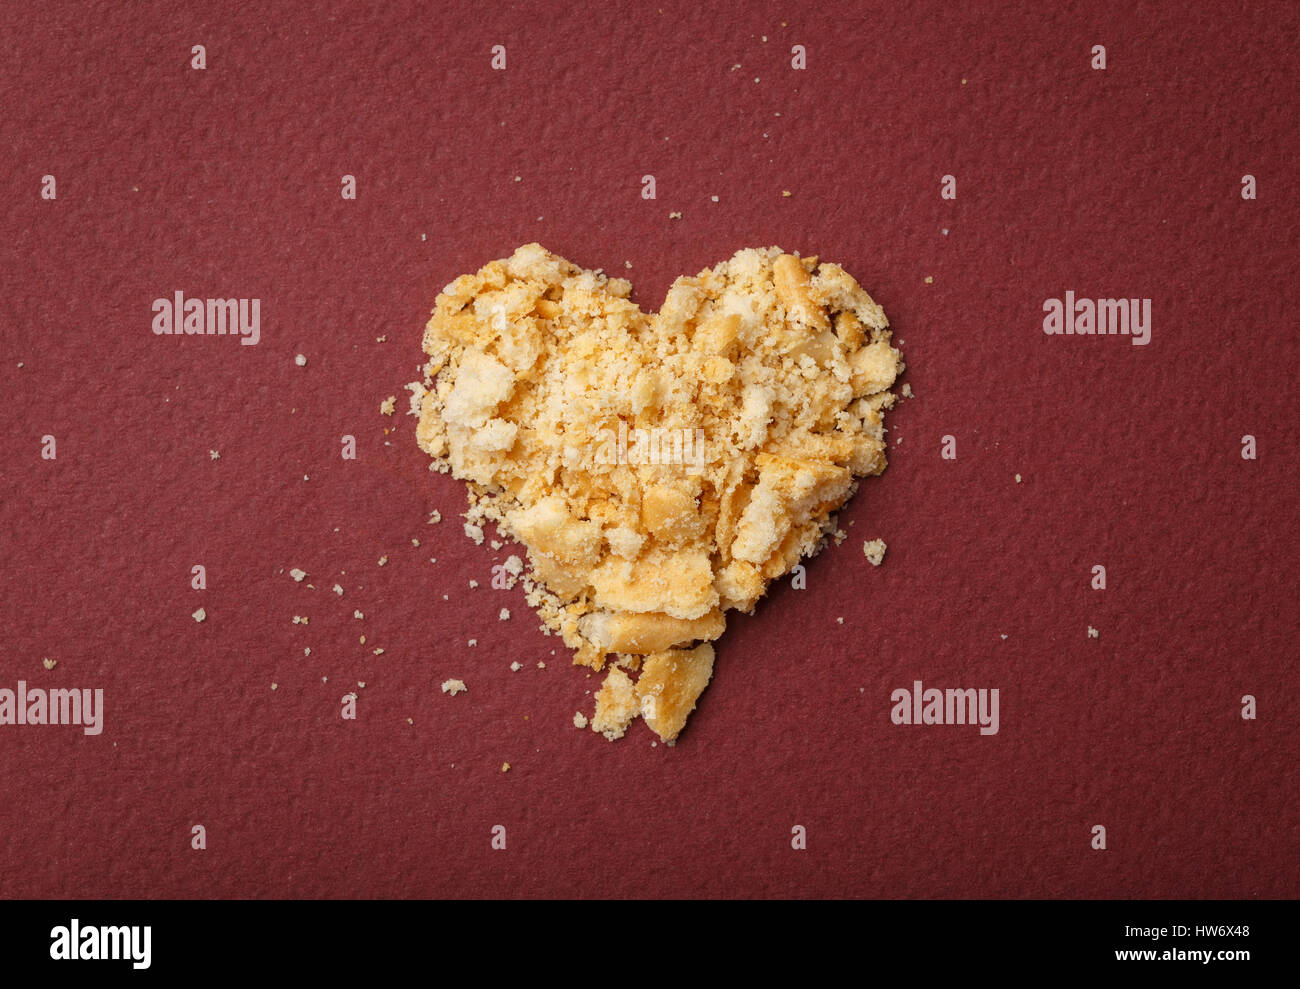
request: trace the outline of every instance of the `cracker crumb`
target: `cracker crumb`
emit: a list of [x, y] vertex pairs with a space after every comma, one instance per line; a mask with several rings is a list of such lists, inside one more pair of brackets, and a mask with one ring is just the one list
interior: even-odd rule
[[477, 646], [477, 638], [470, 638], [467, 642], [467, 647], [473, 647]]
[[209, 450], [210, 460], [216, 460], [220, 459], [221, 455], [219, 451], [214, 449]]
[[359, 610], [354, 610], [354, 619], [364, 619], [363, 613]]
[[476, 589], [479, 585], [477, 579], [471, 579], [467, 582], [470, 589]]
[[270, 690], [274, 691], [278, 689], [278, 683], [273, 681], [270, 685]]
[[1020, 483], [1022, 482], [1022, 478], [1020, 474], [1018, 473], [1016, 474], [1015, 475], [1015, 482], [1019, 484]]
[[680, 212], [669, 212], [669, 219], [682, 219], [682, 213]]
[[1096, 639], [1099, 638], [1099, 630], [1088, 625], [1087, 634], [1088, 638]]
[[504, 773], [508, 772], [511, 768], [510, 763], [504, 761], [501, 768], [501, 772]]
[[436, 524], [440, 522], [442, 518], [441, 513], [436, 509], [431, 512], [426, 524]]
[[53, 670], [57, 664], [57, 661], [49, 658], [43, 658], [42, 663], [45, 670]]
[[298, 568], [294, 568], [289, 571], [290, 575], [295, 582], [301, 582], [308, 574], [304, 571]]
[[380, 404], [380, 413], [387, 416], [393, 416], [395, 409], [396, 395], [391, 395]]
[[583, 729], [587, 727], [588, 721], [585, 715], [581, 712], [575, 712], [572, 721], [574, 728]]
[[341, 596], [345, 593], [343, 588], [340, 584], [336, 583], [333, 586], [333, 590], [335, 594]]
[[377, 655], [376, 656], [384, 654], [385, 650], [381, 647], [377, 647], [372, 650], [373, 655]]
[[546, 663], [543, 661], [538, 661], [537, 668], [542, 669], [546, 669]]
[[506, 621], [510, 620], [511, 614], [508, 608], [501, 608], [498, 616], [500, 621]]
[[868, 542], [864, 542], [863, 548], [864, 554], [868, 560], [872, 565], [877, 567], [881, 565], [887, 549], [886, 543], [883, 540], [877, 539]]
[[788, 190], [783, 190], [782, 194], [783, 198], [787, 198], [791, 197], [792, 193]]
[[307, 365], [307, 360], [306, 356], [300, 353], [296, 355], [295, 360], [296, 366], [303, 367]]
[[933, 276], [926, 276], [924, 279], [924, 283], [928, 285], [933, 284], [934, 280]]
[[[520, 582], [545, 634], [560, 636], [578, 664], [608, 674], [593, 726], [620, 736], [627, 724], [612, 714], [624, 692], [614, 670], [633, 672], [630, 709], [671, 745], [712, 672], [712, 650], [675, 648], [684, 643], [708, 643], [722, 636], [730, 611], [751, 612], [768, 587], [831, 542], [848, 538], [833, 518], [864, 478], [882, 473], [888, 460], [883, 416], [897, 401], [893, 386], [904, 367], [882, 310], [843, 267], [772, 247], [740, 250], [729, 260], [673, 283], [659, 312], [647, 313], [630, 300], [630, 281], [583, 269], [533, 243], [446, 285], [424, 330], [425, 382], [415, 441], [431, 458], [430, 468], [468, 483], [464, 534], [481, 546], [487, 525], [526, 548], [493, 568], [496, 586]], [[698, 464], [637, 462], [629, 436], [621, 460], [600, 461], [601, 432], [611, 423], [691, 423], [704, 444]]]
[[913, 398], [914, 396], [912, 386], [908, 383], [904, 383], [900, 389], [900, 394], [906, 398]]
[[382, 343], [386, 342], [387, 338], [386, 333], [376, 338], [376, 343]]
[[381, 567], [386, 565], [388, 561], [388, 556], [384, 555], [377, 561], [377, 565]]
[[516, 672], [522, 669], [522, 664], [517, 661], [513, 661], [510, 665], [511, 671]]
[[293, 618], [293, 624], [298, 624], [305, 625], [309, 624], [309, 618], [306, 616], [299, 616], [295, 615]]
[[844, 623], [844, 619], [841, 615], [840, 617], [837, 617], [836, 621], [838, 624], [843, 625]]
[[195, 622], [200, 623], [205, 621], [207, 616], [204, 608], [201, 607], [194, 612], [193, 611], [192, 617]]
[[311, 650], [310, 647], [304, 647], [304, 656], [308, 658], [311, 654]]
[[412, 546], [418, 548], [420, 545], [419, 538], [412, 538], [411, 541]]
[[454, 696], [459, 693], [467, 690], [465, 683], [459, 679], [447, 679], [441, 685], [441, 691]]
[[719, 202], [719, 198], [717, 195], [713, 195], [712, 197], [711, 195], [711, 201], [715, 203]]

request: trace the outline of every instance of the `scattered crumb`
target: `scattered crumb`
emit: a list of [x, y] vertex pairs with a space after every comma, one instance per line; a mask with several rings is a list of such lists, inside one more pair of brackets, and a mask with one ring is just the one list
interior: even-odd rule
[[377, 565], [381, 567], [385, 565], [388, 561], [388, 556], [386, 555], [380, 558], [377, 562]]
[[411, 541], [412, 546], [418, 548], [420, 545], [418, 538], [412, 538]]
[[870, 563], [874, 566], [880, 566], [884, 558], [887, 546], [883, 540], [877, 539], [868, 542], [864, 542], [863, 548], [864, 554]]
[[278, 689], [278, 683], [274, 682], [272, 682], [270, 686], [270, 690], [274, 691]]
[[468, 639], [467, 644], [468, 647], [475, 647], [477, 644], [477, 638]]
[[333, 585], [333, 591], [338, 595], [342, 596], [344, 593], [344, 588], [339, 584], [337, 583]]
[[358, 687], [364, 689], [366, 685], [364, 681], [358, 681]]
[[501, 608], [499, 614], [499, 621], [506, 621], [510, 619], [511, 615], [510, 611], [506, 608]]
[[293, 618], [293, 624], [300, 624], [305, 625], [309, 624], [309, 618], [306, 616], [299, 616], [295, 615]]
[[1006, 639], [1007, 641], [1008, 637], [1006, 634], [1001, 634], [1001, 639], [1005, 641]]
[[544, 661], [538, 661], [537, 668], [542, 669], [546, 669], [546, 665]]
[[376, 343], [382, 343], [386, 342], [387, 336], [385, 334], [376, 338]]
[[310, 647], [304, 647], [304, 656], [308, 658], [311, 654], [311, 650]]
[[928, 285], [933, 284], [934, 280], [933, 276], [925, 276], [924, 283]]
[[302, 367], [307, 366], [307, 358], [302, 354], [298, 354], [295, 358], [295, 362], [297, 366]]
[[42, 663], [45, 670], [53, 670], [57, 664], [57, 661], [49, 658], [43, 658]]
[[479, 587], [478, 581], [474, 579], [470, 579], [468, 582], [468, 586], [472, 589]]
[[465, 684], [461, 679], [448, 679], [441, 684], [441, 689], [443, 693], [447, 693], [453, 696], [468, 689]]
[[904, 383], [900, 389], [900, 394], [906, 398], [913, 398], [914, 394], [910, 383]]
[[439, 511], [436, 509], [432, 511], [426, 524], [436, 524], [440, 522], [442, 517]]
[[783, 190], [782, 194], [783, 198], [787, 198], [791, 197], [792, 193], [788, 190]]
[[844, 618], [841, 616], [836, 619], [837, 623], [842, 625], [844, 622]]
[[1015, 482], [1018, 483], [1022, 483], [1022, 478], [1021, 476], [1018, 472], [1015, 476]]
[[669, 219], [682, 219], [682, 213], [680, 212], [669, 212]]
[[715, 203], [719, 202], [719, 198], [717, 195], [713, 195], [712, 197], [711, 195], [711, 201]]
[[631, 260], [625, 260], [625, 268], [629, 269], [633, 268]]
[[364, 645], [366, 643], [367, 639], [366, 635], [361, 635], [359, 639], [360, 644]]
[[194, 621], [200, 623], [206, 620], [206, 612], [204, 608], [201, 607], [192, 614]]
[[220, 459], [220, 451], [213, 449], [209, 451], [210, 459], [215, 460]]
[[1088, 625], [1087, 634], [1088, 638], [1091, 638], [1095, 639], [1099, 638], [1099, 630], [1096, 629]]
[[464, 534], [478, 545], [482, 545], [484, 541], [484, 534], [482, 528], [475, 524], [466, 521], [463, 525]]
[[380, 408], [381, 415], [392, 416], [395, 411], [395, 404], [396, 396], [390, 396], [381, 403]]
[[359, 620], [364, 618], [363, 613], [359, 610], [354, 610], [354, 618]]
[[377, 656], [383, 654], [385, 650], [381, 647], [377, 647], [372, 650], [373, 654]]
[[586, 728], [588, 723], [586, 716], [580, 712], [576, 712], [573, 717], [572, 722], [575, 728], [582, 729]]
[[298, 568], [294, 568], [289, 571], [290, 575], [295, 582], [301, 582], [308, 574], [304, 571]]
[[517, 661], [513, 661], [510, 665], [510, 669], [515, 672], [519, 671], [522, 668], [522, 664]]

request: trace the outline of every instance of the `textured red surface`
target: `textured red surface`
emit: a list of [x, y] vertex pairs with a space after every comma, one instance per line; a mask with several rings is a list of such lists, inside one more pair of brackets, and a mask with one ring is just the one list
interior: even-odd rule
[[[1282, 3], [1220, 15], [1174, 3], [976, 8], [662, 5], [637, 14], [565, 4], [507, 8], [257, 4], [234, 10], [100, 3], [73, 9], [5, 6], [0, 195], [7, 259], [0, 269], [1, 684], [104, 688], [106, 728], [0, 727], [0, 894], [7, 896], [856, 896], [1274, 897], [1300, 894], [1296, 802], [1296, 497], [1297, 7]], [[752, 245], [776, 244], [844, 263], [891, 315], [917, 396], [891, 417], [891, 466], [842, 513], [851, 538], [809, 564], [807, 591], [781, 587], [721, 641], [715, 678], [676, 749], [655, 746], [639, 722], [618, 745], [570, 727], [598, 683], [538, 628], [519, 591], [489, 589], [494, 553], [463, 538], [461, 484], [427, 471], [408, 416], [380, 417], [378, 403], [416, 377], [422, 323], [443, 284], [533, 239], [581, 264], [629, 275], [644, 307], [657, 308], [670, 282]], [[175, 292], [262, 299], [262, 342], [153, 336], [151, 301]], [[1065, 293], [1152, 298], [1153, 342], [1044, 336], [1041, 303]], [[891, 725], [889, 693], [918, 679], [933, 687], [999, 687], [1002, 730]], [[860, 544], [880, 535], [891, 547], [883, 568], [867, 565]], [[341, 720], [340, 697], [357, 690], [358, 720]], [[470, 685], [454, 700], [437, 691], [448, 676]], [[207, 851], [190, 850], [191, 825], [207, 827]], [[207, 70], [189, 68], [191, 45], [206, 44]], [[357, 201], [339, 197], [341, 175], [357, 176]], [[1106, 591], [1088, 587], [1095, 563], [1109, 568]], [[490, 69], [492, 45], [507, 45], [508, 69]], [[806, 45], [808, 69], [790, 69], [791, 45]], [[641, 175], [656, 175], [658, 199], [640, 199]], [[1258, 698], [1259, 720], [1240, 718], [1242, 695]], [[1088, 67], [1093, 44], [1107, 46], [1106, 71]], [[41, 175], [57, 177], [57, 200], [40, 199]], [[1094, 824], [1108, 828], [1108, 850], [1089, 848]], [[940, 199], [942, 175], [957, 176], [957, 200]], [[189, 588], [192, 565], [207, 567], [208, 589]], [[957, 437], [957, 461], [939, 458], [943, 435]], [[39, 458], [44, 434], [57, 437], [57, 461]], [[807, 851], [790, 849], [792, 826], [807, 827]], [[1259, 200], [1240, 197], [1245, 173], [1257, 176]], [[347, 433], [360, 444], [356, 462], [338, 456]], [[1246, 433], [1258, 437], [1258, 461], [1239, 454]], [[506, 851], [488, 845], [495, 824], [507, 827]]]

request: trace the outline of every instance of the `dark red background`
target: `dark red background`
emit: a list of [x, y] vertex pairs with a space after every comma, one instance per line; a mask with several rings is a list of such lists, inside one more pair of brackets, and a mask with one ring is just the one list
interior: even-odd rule
[[[3, 12], [0, 327], [2, 546], [0, 685], [103, 687], [107, 726], [98, 738], [64, 726], [0, 728], [0, 894], [11, 896], [847, 896], [1282, 897], [1300, 892], [1296, 802], [1296, 179], [1297, 7], [1123, 3], [1053, 12], [1040, 5], [971, 7], [665, 4], [636, 13], [603, 6], [357, 5], [6, 5]], [[532, 239], [580, 264], [631, 277], [642, 305], [657, 308], [670, 282], [756, 244], [820, 254], [854, 273], [891, 316], [917, 397], [891, 416], [891, 466], [841, 516], [851, 538], [809, 564], [807, 591], [777, 587], [753, 617], [732, 619], [710, 687], [676, 749], [657, 746], [640, 722], [616, 745], [569, 724], [597, 685], [537, 623], [521, 594], [489, 589], [494, 553], [461, 535], [462, 485], [425, 469], [401, 385], [417, 377], [422, 325], [441, 286]], [[153, 336], [151, 301], [175, 292], [262, 299], [262, 342]], [[1153, 342], [1044, 336], [1041, 303], [1064, 294], [1152, 298]], [[891, 725], [889, 693], [913, 682], [1001, 689], [1001, 731]], [[890, 546], [883, 568], [868, 566], [860, 544], [880, 535]], [[361, 682], [357, 721], [340, 720], [340, 697]], [[508, 46], [507, 71], [490, 70], [492, 45]], [[1109, 568], [1105, 592], [1088, 587], [1093, 564]], [[208, 590], [189, 589], [193, 564], [207, 566]], [[58, 437], [57, 462], [38, 456], [45, 433]], [[344, 433], [358, 437], [358, 460], [339, 458]], [[957, 437], [958, 461], [939, 458], [942, 435]], [[1107, 826], [1108, 850], [1089, 848], [1093, 824]], [[437, 690], [448, 676], [470, 685], [455, 699]], [[193, 824], [207, 827], [207, 851], [189, 849]], [[958, 200], [940, 199], [942, 175], [957, 176]], [[791, 45], [806, 45], [808, 69], [790, 69]], [[1258, 697], [1258, 721], [1239, 717], [1245, 693]], [[658, 199], [641, 200], [641, 175], [656, 175]], [[1244, 173], [1257, 176], [1258, 201], [1241, 200]], [[1092, 45], [1107, 46], [1107, 70], [1089, 68]], [[1245, 433], [1258, 437], [1259, 460], [1239, 456]], [[345, 173], [358, 177], [355, 203], [338, 194]], [[507, 826], [507, 850], [489, 849], [494, 824]], [[794, 824], [808, 828], [807, 851], [789, 847]], [[39, 198], [45, 173], [57, 178], [57, 201]], [[202, 43], [208, 68], [190, 69], [190, 46]]]

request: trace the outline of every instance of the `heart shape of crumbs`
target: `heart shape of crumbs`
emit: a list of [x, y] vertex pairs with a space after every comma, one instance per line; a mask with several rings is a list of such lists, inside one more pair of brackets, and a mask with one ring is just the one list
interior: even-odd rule
[[529, 603], [574, 652], [574, 662], [599, 670], [616, 657], [597, 696], [591, 727], [614, 740], [637, 715], [672, 745], [713, 672], [713, 648], [731, 608], [751, 612], [769, 583], [821, 548], [861, 476], [879, 474], [887, 466], [882, 414], [895, 403], [891, 387], [904, 366], [882, 310], [842, 267], [772, 249], [742, 249], [727, 262], [674, 282], [659, 313], [647, 314], [629, 300], [630, 282], [578, 267], [533, 243], [452, 282], [438, 297], [422, 341], [428, 359], [425, 382], [413, 386], [418, 442], [439, 469], [469, 483], [468, 532], [482, 542], [481, 524], [490, 520], [527, 548], [528, 570], [517, 556], [507, 561], [512, 583], [522, 575]]

